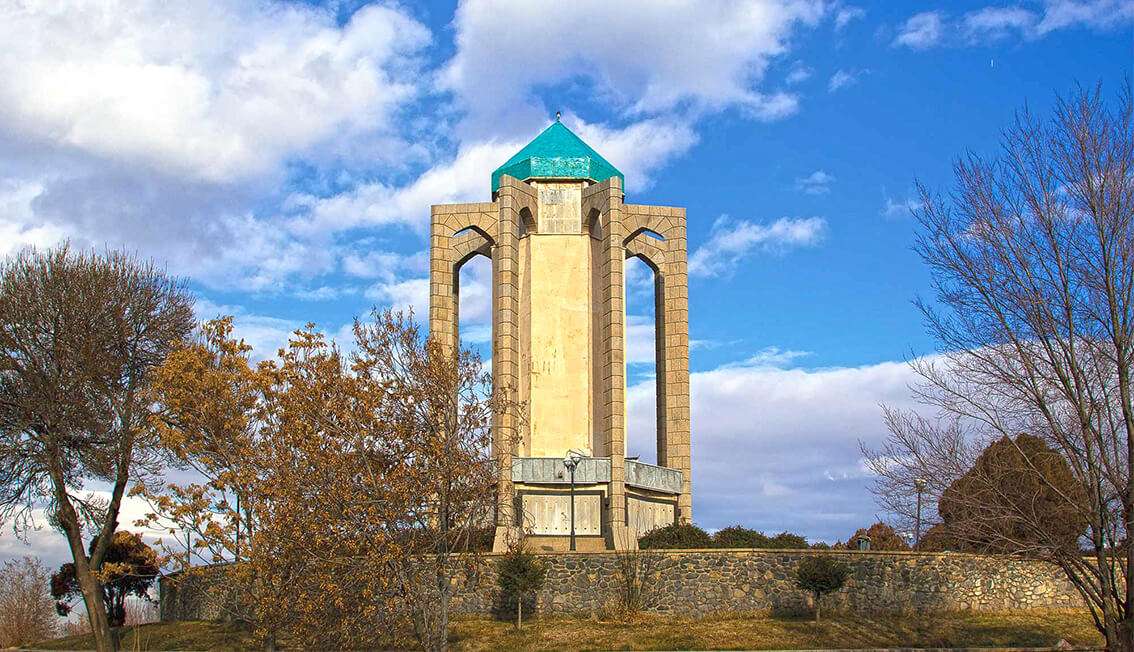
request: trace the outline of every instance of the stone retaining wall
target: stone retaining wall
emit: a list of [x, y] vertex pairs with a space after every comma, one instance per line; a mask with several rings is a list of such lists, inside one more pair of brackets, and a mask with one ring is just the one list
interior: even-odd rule
[[[913, 553], [862, 551], [754, 550], [693, 550], [685, 551], [642, 551], [638, 553], [559, 553], [539, 555], [549, 568], [545, 585], [537, 597], [538, 613], [597, 612], [615, 604], [623, 584], [623, 567], [637, 563], [647, 576], [645, 598], [649, 611], [697, 616], [724, 611], [797, 611], [806, 608], [807, 596], [793, 585], [794, 572], [800, 560], [811, 555], [832, 555], [852, 567], [846, 587], [824, 599], [825, 608], [870, 612], [961, 610], [985, 611], [1084, 608], [1081, 598], [1060, 570], [1047, 564], [1008, 557], [945, 553]], [[224, 573], [224, 565], [205, 573], [192, 575], [180, 584], [176, 575], [161, 579], [161, 620], [213, 619], [221, 617], [209, 573]], [[458, 613], [491, 613], [499, 608], [500, 600], [496, 582], [495, 555], [485, 555], [476, 572], [461, 580], [452, 607]]]

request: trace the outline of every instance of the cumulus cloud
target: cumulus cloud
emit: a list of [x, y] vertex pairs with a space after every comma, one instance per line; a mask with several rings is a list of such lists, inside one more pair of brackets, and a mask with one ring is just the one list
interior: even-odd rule
[[694, 251], [689, 259], [689, 273], [694, 276], [711, 277], [730, 273], [743, 258], [757, 251], [782, 251], [790, 248], [812, 246], [820, 241], [826, 229], [826, 221], [819, 217], [797, 218], [781, 218], [770, 224], [759, 223], [746, 220], [734, 220], [723, 214], [712, 226], [709, 240]]
[[196, 300], [195, 309], [196, 316], [199, 322], [229, 316], [233, 318], [233, 335], [252, 346], [252, 356], [258, 360], [274, 357], [279, 349], [286, 348], [289, 340], [294, 331], [304, 326], [301, 321], [248, 312], [243, 306], [220, 304], [204, 298]]
[[500, 122], [521, 127], [540, 121], [548, 112], [531, 94], [531, 88], [584, 79], [595, 85], [596, 91], [627, 115], [657, 114], [688, 106], [705, 111], [740, 105], [759, 118], [771, 119], [789, 114], [794, 108], [794, 98], [781, 93], [769, 94], [757, 88], [771, 59], [787, 51], [789, 37], [798, 25], [815, 25], [825, 12], [821, 2], [682, 2], [663, 5], [645, 0], [615, 3], [595, 0], [580, 3], [541, 5], [486, 0], [462, 3], [455, 18], [457, 53], [438, 77], [441, 88], [457, 94], [468, 108], [465, 130], [481, 134]]
[[286, 226], [292, 216], [273, 210], [288, 165], [299, 157], [316, 177], [320, 167], [403, 165], [392, 156], [416, 158], [420, 148], [408, 143], [397, 113], [422, 95], [420, 54], [431, 38], [427, 29], [399, 8], [377, 4], [361, 8], [341, 24], [330, 10], [301, 5], [254, 2], [128, 3], [75, 0], [62, 3], [18, 3], [0, 10], [0, 40], [8, 44], [0, 58], [0, 202], [8, 209], [0, 219], [0, 233], [6, 250], [24, 243], [51, 244], [66, 237], [79, 246], [121, 247], [155, 257], [170, 269], [211, 287], [273, 292], [337, 270], [335, 233], [296, 234]]
[[[860, 462], [859, 440], [875, 447], [886, 434], [879, 410], [880, 402], [902, 408], [914, 408], [907, 385], [915, 379], [906, 363], [888, 362], [869, 366], [810, 369], [789, 367], [802, 354], [771, 348], [747, 361], [691, 374], [694, 515], [698, 523], [711, 529], [739, 523], [772, 533], [787, 530], [830, 542], [844, 538], [875, 520], [868, 488], [870, 477]], [[640, 454], [644, 460], [655, 459], [654, 381], [646, 380], [632, 386], [628, 391], [629, 455]]]
[[808, 194], [814, 195], [827, 194], [830, 190], [830, 186], [835, 180], [834, 176], [822, 170], [818, 170], [805, 177], [797, 178], [795, 182], [796, 189]]
[[14, 179], [0, 179], [0, 256], [8, 255], [26, 246], [45, 247], [65, 237], [67, 231], [55, 225], [40, 223], [35, 219], [31, 203], [43, 193], [43, 185], [37, 182]]
[[941, 40], [943, 29], [944, 14], [939, 11], [929, 11], [917, 14], [906, 20], [894, 40], [892, 44], [918, 49], [924, 49], [934, 46]]
[[288, 227], [299, 236], [314, 236], [327, 232], [336, 232], [363, 227], [405, 226], [425, 235], [428, 230], [431, 204], [455, 203], [487, 200], [490, 192], [489, 173], [524, 145], [521, 141], [507, 142], [489, 141], [460, 148], [452, 158], [438, 163], [407, 184], [401, 186], [378, 182], [361, 184], [345, 192], [324, 197], [305, 193], [291, 195], [286, 205], [292, 216]]
[[[549, 120], [537, 97], [549, 84], [584, 82], [615, 111], [603, 122], [583, 119], [564, 106], [567, 122], [625, 173], [630, 192], [648, 188], [656, 171], [697, 144], [697, 124], [703, 112], [731, 108], [754, 120], [777, 120], [798, 111], [799, 99], [793, 93], [761, 87], [769, 61], [788, 52], [792, 35], [829, 14], [821, 1], [687, 4], [664, 10], [650, 3], [536, 9], [521, 3], [473, 2], [461, 5], [455, 18], [455, 51], [450, 60], [428, 67], [429, 30], [396, 4], [367, 4], [340, 21], [332, 9], [275, 2], [129, 3], [68, 0], [64, 4], [26, 3], [0, 10], [0, 38], [13, 45], [0, 55], [0, 190], [0, 241], [6, 253], [24, 244], [48, 245], [68, 237], [78, 246], [136, 250], [207, 287], [326, 301], [360, 290], [352, 285], [336, 291], [337, 275], [376, 281], [369, 295], [409, 297], [413, 270], [359, 272], [358, 238], [401, 231], [419, 247], [427, 234], [429, 204], [487, 200], [488, 174]], [[572, 24], [583, 39], [565, 36]]]
[[[31, 518], [33, 529], [25, 532], [23, 538], [15, 536], [11, 530], [0, 532], [0, 565], [8, 560], [30, 555], [37, 557], [52, 571], [63, 563], [73, 561], [65, 535], [51, 526], [46, 510], [41, 507], [32, 510]], [[169, 535], [166, 531], [135, 526], [135, 522], [144, 518], [146, 514], [152, 511], [148, 503], [140, 497], [125, 496], [122, 500], [119, 522], [121, 529], [141, 534], [148, 544], [154, 545], [156, 540]], [[109, 500], [110, 490], [95, 487], [104, 483], [92, 483], [92, 489], [75, 492], [88, 499], [98, 497]]]
[[71, 148], [104, 158], [158, 168], [169, 173], [216, 182], [271, 170], [290, 155], [334, 138], [348, 138], [388, 127], [397, 108], [417, 95], [415, 53], [430, 41], [429, 30], [398, 9], [379, 5], [365, 6], [339, 27], [332, 12], [299, 5], [271, 5], [257, 2], [127, 3], [74, 0], [54, 3], [16, 3], [1, 11], [0, 40], [7, 44], [0, 54], [0, 116], [24, 138], [54, 147]]
[[622, 129], [611, 129], [598, 124], [587, 123], [570, 115], [572, 125], [580, 137], [591, 145], [626, 176], [626, 190], [633, 192], [650, 186], [652, 173], [665, 163], [687, 152], [697, 141], [697, 137], [690, 125], [675, 121], [653, 119], [636, 122]]

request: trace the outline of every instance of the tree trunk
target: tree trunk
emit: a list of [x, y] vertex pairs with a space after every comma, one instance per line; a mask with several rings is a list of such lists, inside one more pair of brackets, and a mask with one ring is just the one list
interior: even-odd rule
[[97, 652], [114, 652], [116, 648], [103, 598], [103, 591], [92, 571], [90, 562], [84, 549], [78, 517], [67, 496], [59, 473], [53, 468], [52, 476], [56, 498], [58, 504], [57, 513], [61, 528], [66, 536], [73, 559], [76, 577], [83, 597]]
[[523, 600], [522, 596], [517, 599], [517, 619], [516, 626], [518, 630], [522, 628], [522, 604]]
[[1134, 629], [1128, 620], [1118, 620], [1105, 622], [1105, 628], [1104, 635], [1106, 639], [1107, 649], [1112, 652], [1134, 652]]
[[83, 596], [88, 615], [88, 619], [95, 641], [96, 652], [114, 652], [116, 648], [102, 596], [102, 592], [89, 567], [84, 556], [81, 561], [76, 557], [75, 570]]
[[820, 606], [821, 602], [821, 595], [817, 592], [814, 596], [814, 622], [818, 623], [820, 620], [821, 610]]

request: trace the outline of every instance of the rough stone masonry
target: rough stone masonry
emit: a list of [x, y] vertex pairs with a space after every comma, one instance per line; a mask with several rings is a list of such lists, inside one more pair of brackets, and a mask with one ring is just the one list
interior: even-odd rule
[[[670, 551], [550, 553], [539, 556], [549, 569], [545, 584], [537, 597], [537, 614], [594, 614], [615, 604], [624, 581], [622, 568], [631, 554], [646, 573], [646, 610], [692, 616], [723, 612], [776, 611], [795, 612], [806, 608], [808, 596], [794, 586], [793, 579], [798, 562], [807, 555], [832, 555], [852, 567], [847, 586], [825, 599], [825, 608], [861, 613], [968, 610], [987, 611], [1085, 608], [1078, 593], [1060, 570], [1050, 564], [1011, 557], [966, 554], [860, 551], [757, 550], [692, 550]], [[219, 576], [227, 567], [222, 565], [196, 572], [183, 580], [176, 573], [160, 581], [162, 620], [222, 619], [234, 610], [226, 604]], [[497, 612], [501, 602], [495, 571], [498, 554], [483, 555], [472, 575], [459, 579], [451, 608], [457, 613], [488, 614]]]

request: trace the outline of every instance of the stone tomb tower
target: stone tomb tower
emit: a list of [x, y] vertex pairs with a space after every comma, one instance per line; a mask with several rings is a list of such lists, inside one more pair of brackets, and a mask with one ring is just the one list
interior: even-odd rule
[[[622, 174], [557, 120], [491, 175], [492, 202], [432, 206], [431, 233], [430, 332], [448, 346], [458, 345], [459, 270], [472, 256], [488, 256], [492, 266], [492, 371], [495, 388], [508, 392], [523, 407], [498, 416], [493, 426], [494, 454], [502, 465], [496, 516], [498, 550], [511, 529], [524, 526], [538, 549], [567, 549], [570, 530], [569, 475], [563, 460], [570, 451], [583, 456], [575, 471], [575, 528], [578, 550], [634, 548], [637, 536], [664, 523], [691, 522], [691, 482], [686, 225], [683, 208], [624, 204]], [[657, 401], [657, 466], [626, 458], [625, 259], [635, 256], [645, 261], [655, 274]]]

